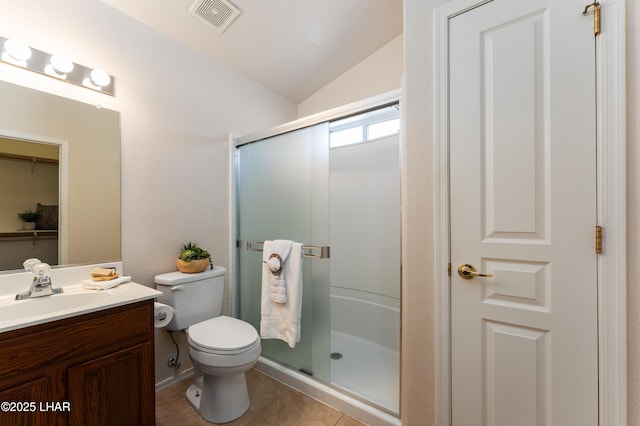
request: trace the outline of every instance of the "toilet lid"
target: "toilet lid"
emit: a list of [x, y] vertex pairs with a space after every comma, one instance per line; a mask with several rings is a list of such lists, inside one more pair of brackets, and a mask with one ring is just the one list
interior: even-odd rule
[[258, 338], [258, 334], [254, 327], [248, 323], [228, 316], [220, 316], [190, 326], [188, 330], [189, 339], [196, 345], [202, 348], [214, 351], [225, 351], [234, 352], [247, 347], [254, 345]]

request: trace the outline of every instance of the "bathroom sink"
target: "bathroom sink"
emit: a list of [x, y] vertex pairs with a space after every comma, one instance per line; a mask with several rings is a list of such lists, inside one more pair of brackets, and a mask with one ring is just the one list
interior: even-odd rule
[[31, 299], [21, 300], [4, 301], [0, 306], [0, 318], [3, 320], [21, 320], [36, 317], [54, 315], [66, 311], [86, 308], [103, 303], [112, 297], [111, 293], [92, 291], [94, 292], [76, 293], [64, 293]]
[[[33, 326], [108, 310], [131, 304], [151, 301], [163, 294], [151, 287], [139, 284], [132, 281], [127, 281], [106, 290], [99, 290], [87, 289], [84, 282], [96, 267], [117, 267], [120, 272], [123, 264], [116, 262], [105, 264], [90, 264], [51, 269], [52, 288], [63, 288], [63, 293], [31, 299], [15, 300], [16, 295], [24, 293], [29, 289], [34, 277], [31, 272], [20, 272], [5, 274], [0, 274], [0, 334]], [[146, 308], [150, 307], [147, 302]]]

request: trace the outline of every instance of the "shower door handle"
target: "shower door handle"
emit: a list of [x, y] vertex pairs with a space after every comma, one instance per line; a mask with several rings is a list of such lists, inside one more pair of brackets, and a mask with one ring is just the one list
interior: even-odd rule
[[[303, 244], [303, 257], [309, 258], [320, 259], [330, 259], [330, 246], [322, 246], [306, 244]], [[246, 240], [246, 251], [257, 251], [262, 252], [264, 248], [258, 247], [264, 245], [264, 241], [258, 241]]]

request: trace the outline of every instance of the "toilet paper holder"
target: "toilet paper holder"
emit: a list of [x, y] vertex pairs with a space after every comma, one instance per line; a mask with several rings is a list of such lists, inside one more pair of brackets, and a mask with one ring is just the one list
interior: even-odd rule
[[173, 315], [174, 311], [172, 307], [158, 302], [154, 302], [154, 327], [159, 328], [164, 328], [173, 319]]

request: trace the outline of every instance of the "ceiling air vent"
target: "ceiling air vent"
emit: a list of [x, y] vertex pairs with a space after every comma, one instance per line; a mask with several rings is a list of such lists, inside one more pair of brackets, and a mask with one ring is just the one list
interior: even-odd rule
[[220, 33], [223, 33], [227, 28], [237, 17], [240, 13], [240, 10], [226, 0], [196, 0], [189, 10], [189, 13], [195, 16], [211, 26]]

